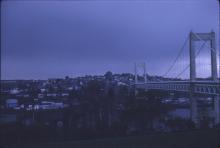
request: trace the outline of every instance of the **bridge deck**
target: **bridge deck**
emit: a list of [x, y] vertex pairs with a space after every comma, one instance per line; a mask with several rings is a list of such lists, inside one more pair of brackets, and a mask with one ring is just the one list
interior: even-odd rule
[[140, 83], [132, 84], [137, 88], [150, 90], [151, 89], [164, 90], [168, 90], [179, 91], [188, 92], [192, 91], [196, 93], [212, 95], [220, 95], [220, 82], [218, 81], [193, 81], [195, 82], [189, 81], [157, 81], [159, 82], [154, 82]]

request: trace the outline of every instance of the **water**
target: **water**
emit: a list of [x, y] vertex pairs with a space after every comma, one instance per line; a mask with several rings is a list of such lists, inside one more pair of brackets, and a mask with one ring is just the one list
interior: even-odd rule
[[189, 119], [190, 117], [190, 109], [188, 108], [178, 108], [173, 110], [169, 112], [168, 111], [168, 115], [175, 117], [180, 117], [184, 119]]
[[[175, 117], [179, 117], [185, 119], [190, 119], [190, 108], [177, 108], [168, 112], [168, 115]], [[198, 114], [204, 114], [210, 117], [214, 117], [214, 112], [212, 107], [204, 107], [206, 108], [198, 109]]]
[[0, 123], [9, 123], [16, 122], [16, 118], [17, 120], [16, 114], [0, 114]]

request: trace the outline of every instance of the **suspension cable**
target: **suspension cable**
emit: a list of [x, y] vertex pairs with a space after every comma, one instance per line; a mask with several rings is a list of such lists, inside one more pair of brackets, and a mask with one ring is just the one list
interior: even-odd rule
[[163, 77], [167, 76], [168, 73], [172, 70], [175, 65], [177, 61], [181, 55], [189, 39], [189, 36], [187, 36], [186, 40], [185, 40], [183, 45], [180, 49], [176, 57], [171, 65], [168, 69], [162, 76]]
[[[217, 56], [219, 56], [220, 58], [220, 52], [219, 55], [216, 53], [218, 52], [217, 51], [210, 47], [206, 45], [205, 44], [206, 47], [211, 49], [215, 54], [217, 54]], [[193, 33], [200, 41], [204, 41], [202, 38], [195, 33]]]
[[[199, 50], [198, 51], [195, 56], [195, 58], [198, 57], [198, 56], [201, 52], [205, 45], [206, 45], [207, 41], [204, 41], [202, 45], [201, 45]], [[188, 64], [175, 78], [177, 78], [183, 74], [190, 66], [190, 64]], [[202, 41], [203, 41], [203, 40], [202, 39]]]
[[[217, 52], [219, 51], [215, 50], [214, 49], [214, 48], [209, 47], [206, 45], [207, 48], [211, 49], [211, 51], [215, 53], [217, 56], [220, 61], [220, 52], [220, 50], [218, 54]], [[201, 40], [203, 39], [195, 33], [193, 33], [200, 41], [204, 41], [205, 40]], [[220, 68], [220, 62], [219, 60], [219, 70]], [[220, 76], [220, 73], [219, 74]]]

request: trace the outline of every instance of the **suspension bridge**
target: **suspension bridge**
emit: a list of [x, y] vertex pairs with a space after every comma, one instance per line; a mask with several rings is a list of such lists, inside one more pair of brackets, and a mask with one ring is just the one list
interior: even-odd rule
[[[191, 31], [170, 67], [167, 70], [162, 76], [163, 78], [168, 76], [171, 73], [177, 71], [175, 66], [182, 68], [174, 77], [164, 80], [148, 80], [147, 75], [145, 63], [139, 64], [135, 64], [135, 80], [134, 84], [135, 88], [135, 93], [137, 94], [139, 89], [143, 89], [147, 91], [154, 90], [158, 90], [182, 92], [188, 93], [190, 97], [191, 119], [194, 123], [198, 123], [197, 103], [198, 95], [203, 95], [214, 98], [214, 112], [215, 124], [220, 124], [220, 80], [218, 76], [218, 72], [220, 68], [220, 65], [218, 69], [218, 59], [220, 59], [220, 56], [216, 49], [216, 39], [215, 32], [212, 31], [208, 33], [195, 33]], [[211, 61], [209, 72], [210, 70], [211, 77], [202, 79], [197, 78], [197, 63], [200, 55], [206, 46], [211, 55], [209, 57], [211, 58], [210, 63]], [[187, 49], [188, 53], [187, 56], [189, 57], [188, 61], [189, 63], [182, 67], [177, 64], [180, 58], [184, 54], [184, 49]], [[143, 70], [143, 81], [138, 80], [139, 77], [138, 72], [138, 68]], [[182, 79], [179, 77], [188, 71], [189, 78]], [[203, 42], [198, 50], [196, 47], [196, 42], [198, 41]], [[206, 74], [208, 71], [206, 68], [205, 70]], [[210, 46], [207, 45], [207, 42], [209, 42]], [[184, 48], [188, 45], [188, 49]], [[204, 63], [201, 65], [204, 66]], [[201, 61], [205, 59], [203, 58]], [[207, 59], [207, 54], [206, 57]]]

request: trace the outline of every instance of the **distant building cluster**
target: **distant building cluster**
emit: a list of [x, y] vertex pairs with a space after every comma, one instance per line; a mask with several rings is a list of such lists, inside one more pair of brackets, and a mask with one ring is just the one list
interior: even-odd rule
[[[1, 86], [2, 84], [1, 91], [1, 109], [13, 109], [17, 110], [22, 109], [28, 110], [49, 109], [55, 109], [68, 107], [69, 104], [68, 99], [73, 91], [79, 91], [85, 87], [88, 83], [90, 81], [94, 80], [103, 83], [102, 90], [104, 91], [106, 88], [106, 84], [105, 86], [106, 81], [110, 82], [108, 87], [115, 86], [129, 86], [133, 82], [134, 76], [131, 74], [112, 74], [111, 72], [107, 72], [105, 76], [104, 75], [96, 76], [88, 76], [73, 78], [69, 78], [68, 76], [63, 79], [59, 79], [53, 78], [55, 79], [41, 80], [1, 80]], [[78, 104], [77, 100], [76, 102], [71, 102], [74, 104]]]

